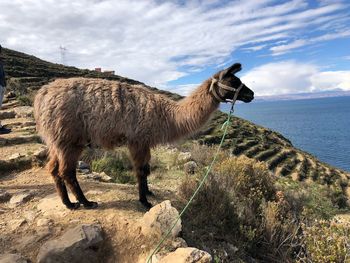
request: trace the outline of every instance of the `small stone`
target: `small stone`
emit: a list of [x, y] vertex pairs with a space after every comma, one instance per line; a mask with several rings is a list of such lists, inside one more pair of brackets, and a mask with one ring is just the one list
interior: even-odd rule
[[13, 208], [26, 202], [32, 198], [34, 193], [25, 191], [26, 192], [23, 192], [16, 194], [12, 196], [9, 202], [9, 206]]
[[158, 262], [160, 263], [210, 263], [212, 262], [212, 258], [210, 254], [204, 251], [198, 249], [196, 248], [188, 247], [186, 248], [180, 248], [176, 249], [176, 251], [170, 253], [164, 257]]
[[40, 218], [42, 219], [38, 219], [37, 224], [38, 227], [42, 227], [44, 226], [46, 227], [52, 225], [52, 220], [47, 218]]
[[16, 254], [12, 254], [9, 253], [5, 254], [0, 254], [0, 262], [3, 263], [27, 263], [28, 261], [21, 256], [22, 255]]
[[172, 242], [172, 247], [175, 249], [182, 247], [188, 247], [187, 242], [182, 238], [178, 237], [173, 241]]
[[90, 173], [83, 176], [86, 177], [88, 179], [96, 180], [100, 180], [101, 178], [100, 174], [95, 172], [91, 172], [93, 173]]
[[2, 189], [0, 189], [0, 203], [3, 202], [8, 202], [6, 201], [10, 200], [11, 196], [11, 194], [6, 191]]
[[184, 164], [184, 170], [186, 174], [194, 174], [197, 169], [198, 165], [197, 166], [196, 162], [192, 161], [190, 161]]
[[189, 152], [183, 152], [179, 153], [179, 154], [177, 158], [177, 162], [180, 164], [188, 162], [192, 159], [191, 153]]
[[4, 96], [6, 99], [15, 98], [16, 98], [16, 93], [12, 91], [10, 91]]
[[104, 182], [112, 182], [113, 180], [113, 178], [108, 175], [104, 172], [102, 172], [101, 174], [100, 172], [101, 179], [100, 180]]
[[[62, 217], [66, 215], [69, 211], [66, 207], [62, 202], [60, 197], [55, 193], [50, 195], [49, 195], [41, 199], [37, 206], [37, 208], [44, 216], [51, 217], [53, 216], [58, 217]], [[69, 197], [74, 203], [75, 198], [70, 194], [69, 193]]]
[[37, 217], [37, 213], [33, 211], [28, 211], [24, 213], [24, 216], [28, 223], [29, 222], [33, 222], [36, 217]]
[[13, 160], [18, 159], [24, 156], [19, 153], [15, 153], [8, 157], [8, 160]]
[[48, 153], [48, 149], [46, 148], [40, 148], [40, 149], [35, 152], [34, 152], [33, 156], [38, 159], [41, 160], [46, 158]]
[[26, 220], [24, 219], [14, 219], [16, 220], [12, 220], [8, 222], [8, 224], [9, 228], [13, 231], [17, 229], [26, 223]]
[[80, 172], [84, 174], [89, 174], [90, 172], [90, 170], [88, 169], [80, 169]]
[[[167, 200], [153, 207], [145, 214], [141, 220], [141, 232], [146, 236], [153, 235], [160, 236], [166, 233], [169, 229], [175, 222], [179, 215], [178, 211], [172, 206], [170, 201]], [[179, 219], [174, 227], [171, 232], [171, 235], [173, 238], [178, 236], [181, 231], [182, 226], [181, 225], [181, 219]]]
[[84, 169], [88, 169], [89, 171], [90, 168], [89, 164], [85, 163], [87, 162], [82, 161], [78, 161], [78, 163], [77, 168], [81, 170]]

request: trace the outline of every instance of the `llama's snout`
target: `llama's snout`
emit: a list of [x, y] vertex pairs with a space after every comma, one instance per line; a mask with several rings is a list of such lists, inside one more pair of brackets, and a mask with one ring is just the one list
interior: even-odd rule
[[240, 100], [246, 103], [247, 103], [251, 102], [254, 98], [254, 92], [246, 86], [244, 84], [244, 86], [240, 92], [239, 97], [238, 95], [238, 100]]

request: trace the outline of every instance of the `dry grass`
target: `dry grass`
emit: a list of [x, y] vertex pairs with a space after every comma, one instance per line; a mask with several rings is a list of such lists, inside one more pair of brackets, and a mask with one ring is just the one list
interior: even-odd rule
[[[313, 229], [318, 227], [317, 223], [319, 219], [330, 220], [337, 211], [332, 202], [332, 194], [329, 187], [315, 184], [308, 185], [301, 182], [294, 182], [290, 179], [273, 177], [265, 164], [243, 156], [239, 157], [229, 157], [225, 156], [219, 161], [183, 218], [184, 229], [184, 236], [190, 245], [206, 250], [214, 256], [215, 262], [236, 262], [243, 261], [274, 262], [344, 262], [344, 248], [348, 249], [348, 230], [341, 229], [334, 235], [322, 228], [318, 236]], [[185, 177], [179, 191], [184, 200], [188, 199], [197, 187], [202, 174], [198, 175]], [[202, 165], [207, 163], [208, 148], [199, 149], [202, 146], [194, 146], [194, 151], [198, 154], [194, 159], [201, 160]], [[323, 239], [336, 238], [330, 246], [339, 246], [331, 251], [323, 245]], [[312, 252], [323, 250], [319, 257], [326, 261], [319, 261]], [[326, 254], [335, 261], [326, 260]], [[314, 240], [310, 241], [310, 235], [315, 235]]]

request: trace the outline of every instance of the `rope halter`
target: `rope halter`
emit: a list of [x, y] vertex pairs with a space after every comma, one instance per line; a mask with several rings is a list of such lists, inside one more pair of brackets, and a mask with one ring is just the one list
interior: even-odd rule
[[[212, 81], [209, 90], [216, 99], [220, 102], [232, 102], [234, 103], [236, 101], [240, 91], [243, 87], [244, 84], [242, 82], [238, 88], [234, 88], [226, 85], [222, 83], [218, 80], [214, 78], [212, 78]], [[223, 90], [233, 91], [234, 93], [234, 95], [232, 99], [225, 99], [221, 97], [219, 95], [214, 87], [215, 83], [219, 88], [225, 89]]]

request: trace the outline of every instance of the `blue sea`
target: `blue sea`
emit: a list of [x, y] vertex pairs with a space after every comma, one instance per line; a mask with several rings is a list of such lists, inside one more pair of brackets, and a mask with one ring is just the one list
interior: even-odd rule
[[[334, 97], [332, 98], [281, 101], [254, 101], [248, 104], [238, 103], [235, 107], [235, 115], [267, 128], [274, 130], [280, 133], [291, 141], [295, 147], [310, 153], [315, 156], [320, 160], [329, 164], [350, 172], [350, 97]], [[231, 105], [226, 105], [222, 106], [222, 111], [227, 111]]]

